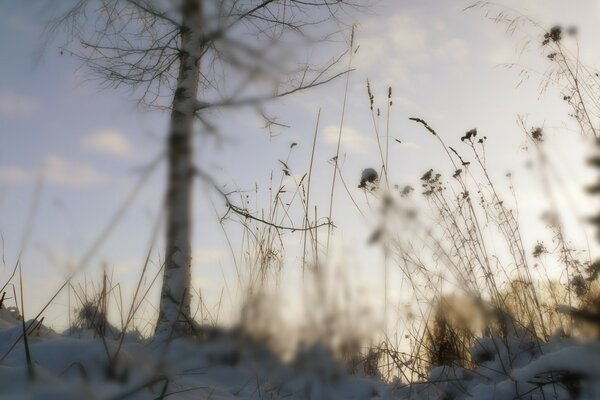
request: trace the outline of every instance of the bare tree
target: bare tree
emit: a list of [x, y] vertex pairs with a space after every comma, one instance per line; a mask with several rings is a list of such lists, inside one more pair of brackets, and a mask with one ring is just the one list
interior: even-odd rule
[[[190, 333], [194, 329], [190, 311], [192, 191], [194, 177], [198, 171], [194, 168], [192, 143], [194, 123], [199, 120], [207, 127], [206, 113], [212, 109], [245, 105], [255, 105], [324, 84], [346, 72], [338, 69], [338, 63], [345, 54], [336, 50], [336, 57], [327, 56], [326, 61], [316, 66], [312, 65], [307, 49], [317, 47], [324, 51], [338, 39], [346, 26], [344, 22], [358, 5], [341, 0], [80, 0], [50, 26], [50, 31], [66, 33], [66, 39], [59, 51], [76, 55], [99, 81], [106, 87], [128, 86], [143, 105], [169, 110], [170, 118], [166, 155], [168, 160], [166, 254], [157, 333], [173, 332], [178, 335]], [[244, 211], [227, 201], [228, 208], [240, 214]]]

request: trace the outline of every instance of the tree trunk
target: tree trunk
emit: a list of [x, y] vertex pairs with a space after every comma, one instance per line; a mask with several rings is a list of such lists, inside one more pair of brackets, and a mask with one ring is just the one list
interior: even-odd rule
[[165, 263], [158, 322], [155, 333], [179, 336], [192, 333], [193, 326], [190, 309], [191, 269], [192, 196], [194, 175], [193, 158], [193, 133], [195, 106], [200, 74], [200, 35], [202, 11], [201, 0], [184, 0], [182, 6], [181, 51], [179, 58], [179, 70], [176, 90], [173, 98], [168, 140], [168, 178], [166, 198], [167, 215]]

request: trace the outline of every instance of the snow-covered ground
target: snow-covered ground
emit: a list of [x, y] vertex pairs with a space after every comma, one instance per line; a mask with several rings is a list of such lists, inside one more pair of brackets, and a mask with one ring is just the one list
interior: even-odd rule
[[250, 341], [235, 331], [214, 330], [213, 335], [199, 343], [183, 339], [171, 340], [167, 346], [163, 340], [140, 340], [133, 335], [125, 339], [120, 350], [118, 340], [97, 337], [92, 329], [60, 334], [40, 325], [28, 336], [34, 375], [33, 379], [29, 377], [23, 340], [9, 352], [22, 333], [22, 324], [15, 311], [0, 309], [0, 355], [8, 354], [0, 364], [0, 399], [161, 399], [255, 399], [268, 398], [313, 399], [365, 399], [389, 397], [390, 387], [380, 381], [348, 375], [328, 357], [325, 351], [315, 346], [289, 365], [281, 362], [265, 348]]
[[385, 383], [377, 378], [348, 374], [344, 368], [334, 363], [323, 348], [314, 346], [300, 354], [290, 363], [282, 363], [266, 349], [234, 330], [213, 330], [201, 343], [183, 339], [171, 340], [168, 344], [163, 340], [142, 340], [134, 335], [126, 336], [120, 347], [117, 339], [98, 337], [93, 330], [81, 329], [61, 334], [37, 324], [28, 336], [32, 367], [28, 369], [25, 348], [21, 339], [23, 325], [15, 310], [2, 308], [0, 314], [0, 399], [198, 399], [357, 399], [569, 399], [573, 398], [600, 399], [600, 343], [593, 342], [585, 344], [557, 336], [548, 343], [542, 344], [521, 332], [513, 332], [507, 340], [481, 339], [472, 350], [472, 356], [479, 366], [473, 370], [444, 366], [432, 368], [428, 381], [407, 385], [398, 380], [394, 383]]

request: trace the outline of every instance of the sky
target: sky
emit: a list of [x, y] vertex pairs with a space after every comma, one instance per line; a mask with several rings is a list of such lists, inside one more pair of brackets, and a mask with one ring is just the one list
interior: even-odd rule
[[[377, 104], [384, 105], [389, 85], [393, 90], [393, 104], [390, 115], [390, 134], [393, 139], [390, 149], [390, 182], [418, 186], [418, 178], [430, 168], [450, 171], [443, 154], [422, 128], [407, 119], [414, 116], [425, 118], [451, 145], [460, 146], [460, 136], [475, 127], [489, 138], [488, 161], [494, 176], [501, 180], [508, 171], [518, 171], [517, 185], [521, 214], [530, 245], [545, 234], [539, 216], [548, 203], [524, 167], [529, 157], [522, 149], [525, 139], [516, 122], [518, 115], [526, 116], [529, 123], [546, 127], [548, 147], [577, 203], [571, 233], [580, 235], [576, 223], [593, 204], [581, 191], [594, 177], [584, 166], [584, 157], [590, 153], [589, 143], [581, 141], [556, 90], [540, 94], [537, 71], [543, 71], [546, 61], [537, 46], [520, 55], [521, 38], [489, 20], [482, 9], [463, 10], [469, 2], [429, 0], [383, 0], [357, 19], [357, 50], [350, 75], [342, 143], [343, 175], [352, 196], [368, 209], [366, 196], [357, 186], [362, 169], [378, 165], [378, 153], [366, 87], [368, 78]], [[45, 175], [30, 237], [22, 259], [26, 313], [37, 313], [95, 241], [162, 148], [168, 120], [166, 113], [141, 109], [125, 90], [100, 89], [76, 60], [50, 44], [41, 55], [44, 15], [13, 0], [0, 5], [0, 132], [0, 232], [3, 238], [4, 260], [0, 278], [9, 277], [19, 252], [41, 170]], [[291, 143], [297, 143], [287, 160], [293, 176], [283, 178], [289, 186], [308, 169], [313, 135], [319, 109], [320, 113], [312, 195], [321, 215], [326, 215], [332, 171], [329, 159], [334, 155], [343, 102], [345, 80], [341, 78], [313, 91], [270, 104], [266, 109], [287, 127], [275, 127], [272, 133], [263, 127], [264, 122], [251, 108], [215, 112], [210, 117], [217, 127], [217, 135], [198, 134], [196, 160], [225, 186], [259, 191], [256, 208], [266, 207], [271, 173], [277, 181], [282, 173], [280, 160], [287, 159]], [[113, 271], [124, 298], [129, 299], [144, 260], [162, 197], [164, 170], [161, 166], [151, 177], [132, 206], [75, 282], [81, 292], [93, 292], [103, 269]], [[216, 212], [203, 189], [195, 196], [193, 281], [214, 314], [223, 296], [231, 295], [235, 272], [226, 239], [217, 219], [226, 211], [213, 192]], [[498, 1], [506, 7], [515, 7], [549, 27], [556, 23], [578, 26], [582, 57], [591, 66], [600, 61], [594, 47], [600, 32], [600, 3], [590, 0], [568, 3], [558, 0]], [[364, 245], [375, 222], [361, 219], [339, 181], [334, 212], [336, 253], [368, 278], [377, 251]], [[46, 324], [64, 327], [67, 298], [62, 294], [46, 313]], [[285, 267], [298, 273], [301, 261], [297, 254], [302, 237], [290, 234], [283, 239], [290, 250]], [[224, 225], [236, 249], [241, 245], [240, 226], [232, 221]], [[531, 77], [521, 84], [518, 68], [504, 68], [501, 64], [516, 62], [531, 68]], [[156, 271], [162, 249], [157, 245], [150, 269]], [[377, 293], [380, 283], [374, 277], [366, 292]], [[148, 303], [147, 318], [152, 322], [152, 308]], [[157, 301], [156, 289], [148, 297]]]

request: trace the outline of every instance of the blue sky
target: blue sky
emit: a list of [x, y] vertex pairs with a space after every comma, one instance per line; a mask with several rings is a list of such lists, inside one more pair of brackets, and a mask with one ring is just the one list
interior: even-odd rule
[[[69, 54], [61, 55], [51, 44], [39, 59], [43, 16], [13, 1], [0, 5], [0, 123], [0, 231], [4, 237], [6, 265], [0, 276], [7, 277], [16, 258], [37, 175], [44, 168], [46, 176], [34, 232], [23, 261], [27, 310], [39, 310], [63, 280], [61, 275], [85, 252], [137, 180], [140, 171], [161, 151], [168, 115], [140, 109], [124, 90], [99, 90], [97, 83], [86, 81], [87, 72]], [[518, 70], [498, 67], [502, 63], [518, 61], [535, 69], [543, 69], [545, 60], [535, 48], [518, 59], [516, 50], [521, 38], [507, 35], [501, 27], [487, 20], [481, 10], [462, 11], [464, 2], [429, 0], [381, 1], [372, 11], [359, 17], [357, 34], [358, 50], [351, 75], [342, 148], [344, 156], [343, 172], [353, 195], [365, 206], [363, 193], [356, 187], [361, 169], [377, 165], [378, 154], [368, 104], [365, 79], [370, 79], [377, 101], [383, 105], [388, 85], [394, 89], [390, 134], [404, 143], [391, 146], [391, 181], [416, 185], [421, 174], [431, 167], [448, 170], [442, 155], [422, 129], [407, 120], [411, 116], [423, 117], [453, 144], [460, 144], [459, 137], [473, 126], [489, 137], [489, 162], [495, 175], [500, 178], [509, 170], [522, 170], [528, 156], [520, 148], [525, 141], [515, 122], [517, 115], [527, 115], [529, 122], [546, 126], [553, 141], [550, 145], [582, 209], [587, 203], [579, 188], [591, 179], [578, 155], [585, 154], [586, 146], [568, 131], [573, 125], [555, 91], [540, 96], [536, 75], [518, 87]], [[219, 139], [200, 134], [197, 141], [197, 161], [229, 187], [260, 188], [259, 207], [265, 205], [271, 170], [279, 177], [282, 168], [278, 160], [286, 159], [291, 142], [298, 142], [288, 162], [294, 174], [302, 175], [308, 168], [312, 135], [318, 109], [321, 115], [314, 179], [314, 202], [324, 211], [328, 202], [331, 167], [327, 161], [334, 155], [345, 81], [341, 79], [319, 89], [268, 106], [268, 110], [291, 128], [278, 128], [272, 138], [253, 109], [219, 111], [210, 116], [219, 129]], [[125, 298], [138, 275], [162, 195], [164, 169], [157, 172], [132, 208], [78, 281], [96, 281], [103, 265], [115, 271], [116, 280], [123, 284]], [[225, 282], [235, 276], [226, 243], [203, 191], [196, 195], [194, 249], [194, 283], [203, 290], [209, 302], [217, 302]], [[592, 66], [598, 59], [594, 46], [599, 33], [600, 5], [591, 0], [569, 5], [561, 0], [500, 1], [507, 6], [518, 7], [549, 26], [557, 22], [579, 26], [582, 54]], [[369, 231], [340, 187], [335, 215], [339, 248], [355, 254], [356, 264], [368, 265], [373, 250], [360, 250]], [[524, 175], [520, 193], [531, 243], [543, 227], [538, 226], [543, 199]], [[61, 297], [48, 313], [47, 322], [64, 325], [65, 297]], [[300, 261], [294, 256], [293, 243], [299, 243], [299, 236], [289, 235], [290, 253], [289, 268], [297, 269]], [[234, 239], [238, 236], [236, 223], [225, 225]]]

